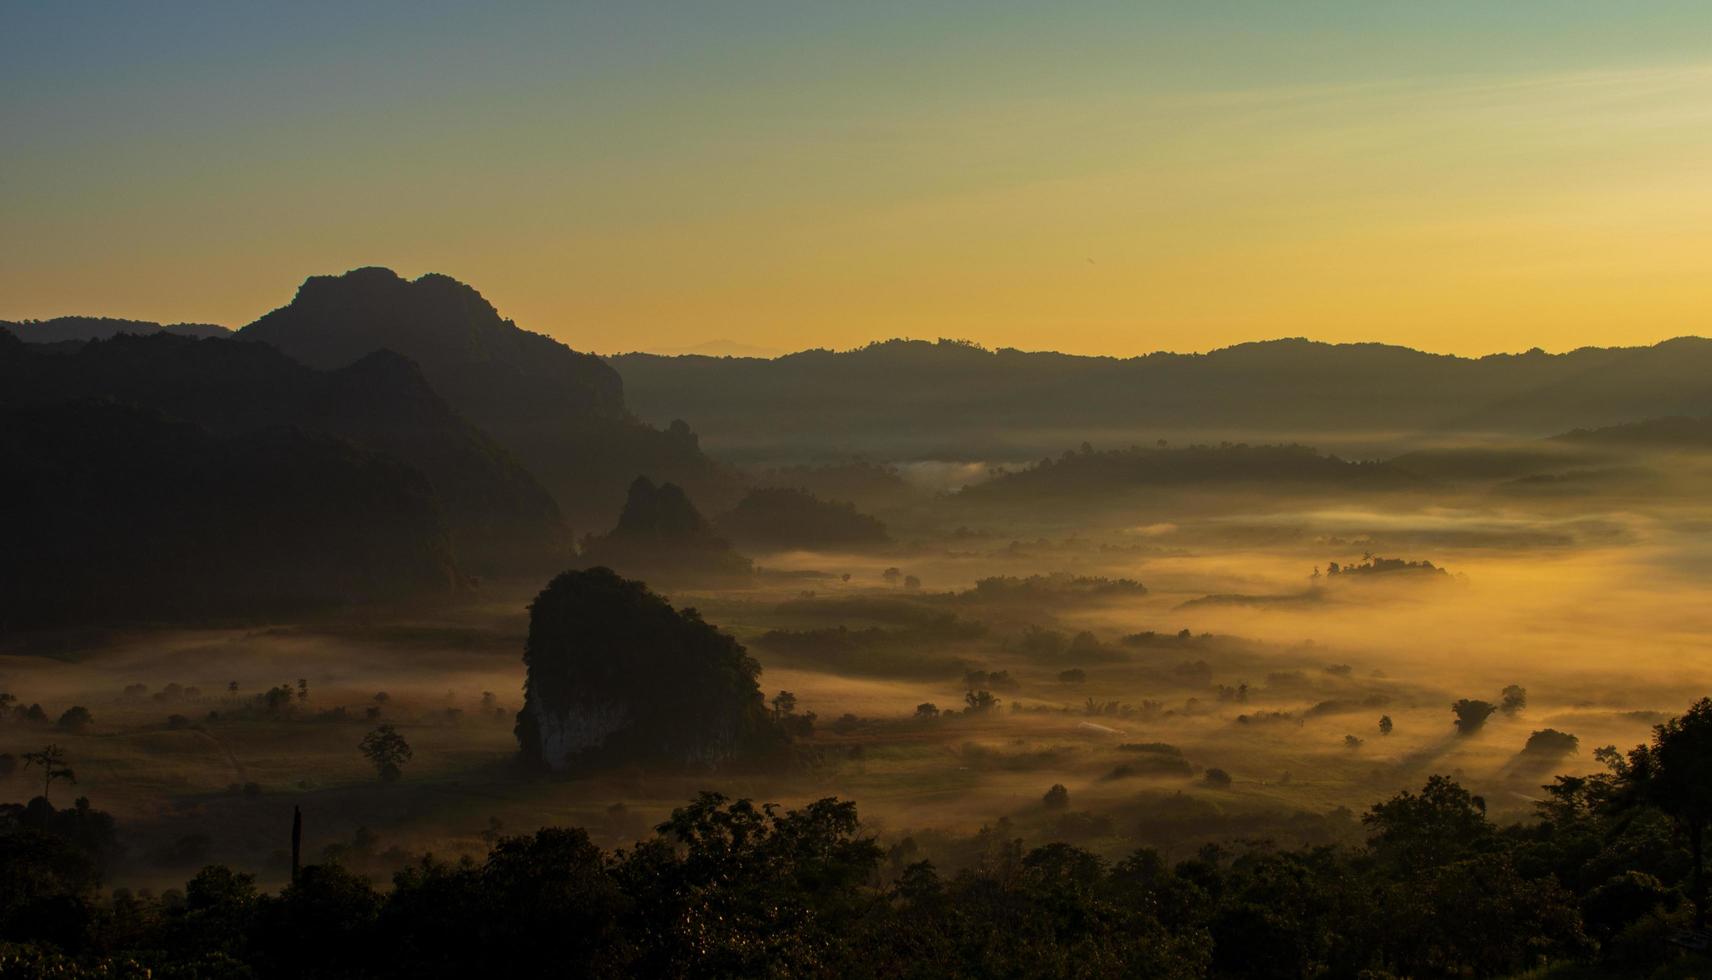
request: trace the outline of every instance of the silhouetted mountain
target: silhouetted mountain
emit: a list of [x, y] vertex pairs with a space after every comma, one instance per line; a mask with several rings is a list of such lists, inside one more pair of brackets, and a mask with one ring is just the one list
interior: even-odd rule
[[766, 469], [757, 474], [751, 482], [758, 486], [784, 486], [801, 488], [824, 499], [847, 500], [866, 511], [882, 510], [905, 505], [922, 496], [922, 492], [909, 485], [895, 466], [878, 464], [859, 459], [817, 465], [792, 465]]
[[65, 316], [46, 320], [0, 321], [0, 327], [11, 331], [23, 342], [35, 344], [50, 344], [105, 339], [121, 334], [143, 335], [165, 333], [188, 337], [229, 337], [233, 334], [229, 328], [215, 324], [185, 323], [162, 324], [154, 322], [102, 317]]
[[859, 512], [852, 503], [822, 500], [804, 489], [769, 487], [752, 489], [719, 523], [720, 529], [739, 542], [773, 548], [843, 548], [872, 546], [886, 542], [888, 537], [885, 525], [874, 517]]
[[585, 565], [613, 567], [625, 574], [664, 584], [705, 584], [747, 577], [752, 572], [750, 561], [733, 551], [728, 541], [718, 536], [679, 486], [669, 483], [657, 486], [645, 477], [638, 477], [631, 485], [616, 527], [605, 535], [585, 537], [581, 557]]
[[605, 525], [617, 512], [628, 483], [639, 474], [676, 481], [712, 501], [735, 495], [729, 477], [700, 452], [695, 435], [680, 421], [661, 431], [641, 423], [625, 411], [623, 385], [617, 373], [597, 356], [578, 352], [546, 336], [523, 330], [495, 310], [476, 290], [444, 275], [426, 275], [408, 282], [385, 268], [363, 268], [341, 275], [308, 278], [289, 305], [270, 312], [238, 332], [241, 339], [267, 342], [308, 365], [326, 369], [341, 368], [378, 349], [392, 349], [418, 362], [433, 388], [456, 410], [511, 450], [557, 497], [561, 508], [579, 525]]
[[1425, 487], [1424, 481], [1385, 462], [1347, 461], [1300, 445], [1237, 445], [1070, 452], [962, 489], [957, 499], [973, 502], [1026, 502], [1119, 501], [1126, 492], [1177, 489], [1259, 489], [1272, 496], [1332, 491], [1384, 491]]
[[527, 669], [524, 706], [517, 716], [516, 732], [524, 760], [551, 769], [619, 764], [649, 764], [702, 770], [738, 760], [757, 761], [781, 755], [789, 741], [766, 710], [757, 682], [760, 667], [737, 641], [703, 621], [693, 609], [678, 611], [640, 582], [623, 579], [605, 567], [560, 574], [533, 600], [524, 659]]
[[1554, 437], [1557, 441], [1610, 449], [1666, 449], [1701, 450], [1712, 449], [1712, 416], [1700, 417], [1672, 416], [1648, 419], [1595, 429], [1579, 429]]
[[1649, 416], [1712, 413], [1712, 341], [1686, 337], [1646, 348], [1586, 348], [1555, 356], [1538, 351], [1469, 359], [1378, 344], [1326, 344], [1297, 339], [1245, 344], [1201, 354], [1160, 353], [1125, 359], [981, 348], [957, 342], [890, 341], [843, 353], [815, 349], [770, 360], [629, 354], [612, 359], [625, 378], [631, 407], [645, 418], [690, 417], [720, 451], [757, 457], [864, 452], [933, 453], [979, 459], [1033, 455], [1072, 439], [1108, 437], [1128, 442], [1168, 438], [1371, 436], [1374, 442], [1400, 433], [1497, 432], [1530, 437]]
[[11, 627], [285, 615], [328, 607], [451, 594], [458, 586], [450, 545], [431, 487], [419, 473], [390, 458], [323, 435], [283, 427], [219, 436], [156, 410], [96, 400], [11, 410], [0, 428], [0, 457], [8, 478], [0, 482], [0, 516], [8, 542], [0, 552], [0, 622]]
[[572, 553], [572, 540], [549, 494], [506, 452], [455, 413], [435, 394], [414, 364], [392, 352], [374, 353], [338, 371], [316, 371], [265, 345], [218, 339], [197, 340], [160, 334], [91, 341], [69, 355], [38, 354], [31, 345], [15, 345], [0, 355], [0, 403], [48, 405], [84, 398], [104, 398], [154, 408], [227, 436], [278, 426], [294, 426], [335, 435], [396, 458], [426, 475], [443, 509], [459, 558], [474, 570], [492, 571], [563, 563]]

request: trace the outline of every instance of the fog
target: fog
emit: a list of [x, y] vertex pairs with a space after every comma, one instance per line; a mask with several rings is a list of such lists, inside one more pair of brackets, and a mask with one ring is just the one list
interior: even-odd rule
[[[591, 825], [607, 844], [622, 844], [701, 788], [790, 803], [832, 795], [859, 800], [865, 824], [889, 847], [906, 838], [953, 867], [985, 826], [1037, 843], [1062, 838], [1113, 855], [1147, 844], [1175, 854], [1235, 834], [1287, 843], [1352, 839], [1366, 807], [1439, 771], [1486, 795], [1494, 815], [1525, 819], [1541, 784], [1558, 772], [1594, 772], [1593, 748], [1632, 745], [1712, 683], [1709, 515], [1694, 499], [1655, 492], [1522, 498], [1474, 482], [1394, 495], [1316, 488], [1309, 493], [1223, 484], [1172, 488], [1134, 500], [967, 500], [949, 485], [963, 464], [901, 466], [916, 495], [884, 511], [891, 542], [857, 551], [804, 548], [750, 553], [757, 575], [731, 587], [660, 589], [741, 641], [760, 664], [765, 695], [789, 690], [815, 719], [808, 764], [786, 772], [659, 772], [636, 769], [543, 777], [518, 767], [511, 722], [522, 698], [526, 606], [541, 582], [527, 578], [484, 582], [460, 603], [237, 627], [60, 633], [12, 643], [0, 663], [0, 688], [54, 716], [75, 703], [91, 709], [98, 735], [70, 737], [81, 793], [100, 799], [136, 842], [121, 880], [168, 882], [180, 869], [146, 858], [193, 829], [209, 838], [210, 856], [277, 878], [283, 837], [278, 797], [302, 801], [315, 847], [342, 846], [362, 827], [397, 861], [409, 853], [480, 854], [497, 826], [516, 831], [554, 823]], [[378, 787], [354, 747], [365, 720], [397, 723], [417, 751], [405, 781]], [[1462, 697], [1498, 704], [1507, 685], [1526, 688], [1526, 706], [1459, 736], [1449, 706]], [[1550, 728], [1577, 736], [1578, 752], [1542, 760], [1519, 755], [1532, 732]], [[277, 715], [257, 707], [257, 694], [304, 680], [308, 694]], [[1056, 783], [1069, 790], [1068, 810], [1047, 810], [1041, 796]], [[963, 711], [977, 689], [999, 698], [993, 711]], [[1018, 582], [1003, 592], [976, 583], [996, 576]], [[1370, 559], [1398, 559], [1400, 567], [1363, 571]], [[837, 658], [820, 646], [842, 626]], [[937, 705], [939, 718], [917, 718], [920, 704]]]

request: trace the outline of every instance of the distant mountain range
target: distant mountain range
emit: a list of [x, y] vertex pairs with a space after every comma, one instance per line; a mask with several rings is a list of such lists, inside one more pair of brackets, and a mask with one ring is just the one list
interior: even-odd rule
[[[850, 506], [895, 507], [917, 495], [890, 460], [1039, 461], [948, 499], [955, 506], [1003, 505], [1222, 484], [1323, 490], [1418, 491], [1440, 480], [1540, 480], [1617, 473], [1607, 448], [1703, 447], [1712, 442], [1712, 341], [1684, 338], [1647, 347], [1459, 358], [1376, 344], [1331, 345], [1294, 340], [1247, 344], [1199, 355], [1160, 354], [1124, 359], [985, 349], [958, 342], [890, 341], [847, 352], [815, 350], [774, 358], [626, 354], [606, 361], [506, 321], [475, 289], [440, 274], [406, 280], [383, 268], [309, 278], [289, 303], [235, 332], [217, 326], [78, 317], [0, 324], [0, 453], [16, 476], [0, 495], [0, 524], [19, 531], [1, 572], [30, 579], [0, 607], [0, 621], [41, 620], [192, 616], [265, 615], [280, 609], [433, 594], [462, 587], [468, 575], [532, 574], [574, 561], [572, 527], [589, 535], [587, 558], [721, 572], [747, 568], [696, 510], [723, 515], [743, 539], [799, 546], [829, 528], [879, 541], [883, 526]], [[749, 480], [706, 455], [685, 417], [703, 427], [722, 454], [768, 465]], [[1329, 444], [1343, 456], [1398, 456], [1389, 463], [1358, 463], [1293, 445], [1224, 444], [1224, 439]], [[762, 490], [734, 509], [748, 482]]]
[[1210, 437], [1352, 441], [1398, 449], [1409, 441], [1476, 433], [1530, 438], [1651, 417], [1712, 414], [1712, 341], [1684, 337], [1647, 347], [1583, 349], [1556, 355], [1539, 352], [1467, 359], [1378, 344], [1328, 344], [1296, 339], [1244, 344], [1203, 354], [1162, 353], [1128, 359], [985, 349], [957, 342], [889, 341], [846, 352], [812, 350], [773, 359], [627, 354], [610, 359], [624, 377], [630, 406], [645, 418], [692, 418], [714, 451], [760, 460], [853, 453], [1027, 459], [1086, 439], [1128, 442]]
[[31, 344], [47, 344], [105, 339], [121, 334], [144, 335], [162, 333], [188, 337], [230, 337], [233, 331], [225, 327], [213, 324], [185, 323], [163, 324], [145, 321], [99, 317], [64, 316], [47, 320], [15, 321], [0, 321], [0, 329], [8, 330], [19, 339]]

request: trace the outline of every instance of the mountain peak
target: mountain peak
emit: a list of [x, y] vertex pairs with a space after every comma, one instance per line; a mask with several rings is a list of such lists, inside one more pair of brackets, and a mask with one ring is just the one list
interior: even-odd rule
[[[480, 403], [502, 394], [526, 393], [532, 409], [622, 415], [622, 385], [616, 373], [596, 356], [575, 351], [550, 337], [526, 331], [505, 318], [475, 288], [443, 274], [428, 274], [411, 281], [384, 267], [363, 267], [338, 275], [313, 276], [302, 284], [290, 304], [270, 312], [240, 331], [240, 339], [266, 342], [310, 366], [326, 369], [344, 367], [377, 350], [391, 349], [417, 362], [436, 388], [456, 403]], [[492, 422], [479, 407], [465, 407], [478, 422]]]

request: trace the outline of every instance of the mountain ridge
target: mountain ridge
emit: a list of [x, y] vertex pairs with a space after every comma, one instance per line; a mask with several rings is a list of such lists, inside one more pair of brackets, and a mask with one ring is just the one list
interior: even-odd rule
[[238, 330], [239, 341], [265, 343], [312, 367], [340, 367], [378, 349], [393, 349], [415, 361], [434, 390], [462, 415], [513, 453], [554, 495], [563, 513], [580, 527], [606, 526], [619, 512], [629, 485], [639, 474], [680, 484], [717, 504], [736, 492], [730, 475], [701, 452], [693, 430], [676, 418], [663, 429], [644, 424], [626, 408], [623, 378], [606, 361], [506, 320], [477, 290], [451, 277], [433, 273], [409, 281], [386, 268], [366, 267], [335, 276], [314, 276], [304, 282], [290, 302]]

